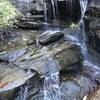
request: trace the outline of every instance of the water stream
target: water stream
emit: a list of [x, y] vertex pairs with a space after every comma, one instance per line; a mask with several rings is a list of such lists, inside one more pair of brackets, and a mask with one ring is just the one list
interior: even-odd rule
[[[58, 62], [54, 60], [51, 56], [51, 55], [48, 54], [48, 49], [45, 47], [41, 49], [41, 53], [45, 56], [43, 56], [45, 61], [46, 59], [47, 61], [47, 62], [43, 64], [43, 70], [47, 72], [44, 76], [43, 86], [41, 87], [41, 91], [39, 92], [41, 92], [43, 96], [43, 100], [62, 100], [61, 97], [60, 84], [59, 75], [60, 77], [59, 72], [59, 66]], [[75, 34], [73, 30], [73, 33], [71, 35], [67, 35], [67, 39], [68, 38], [73, 42], [80, 46], [82, 50], [82, 52], [84, 56], [84, 60], [83, 64], [86, 65], [90, 65], [96, 69], [99, 71], [100, 71], [100, 69], [98, 70], [98, 67], [94, 64], [90, 58], [87, 48], [86, 44], [85, 40], [86, 42], [85, 29], [83, 19], [84, 14], [86, 10], [88, 2], [87, 0], [80, 0], [81, 10], [81, 15], [82, 13], [81, 19], [79, 23], [79, 25], [80, 27], [75, 30], [78, 30], [80, 34]], [[54, 22], [56, 25], [59, 21], [58, 21], [58, 9], [57, 0], [51, 0], [53, 12]], [[20, 92], [20, 95], [14, 100], [27, 100], [27, 95], [28, 93], [27, 86], [23, 88], [22, 88]], [[44, 11], [45, 21], [47, 25], [48, 18], [47, 17], [47, 7], [46, 3], [43, 2], [44, 7]], [[48, 26], [46, 25], [45, 28], [46, 26], [45, 30], [47, 31], [48, 30]], [[0, 34], [1, 38], [3, 37]], [[41, 100], [41, 97], [38, 99]], [[58, 22], [57, 23], [55, 22], [57, 21]], [[70, 6], [72, 6], [71, 4]]]
[[[80, 46], [83, 54], [84, 56], [83, 66], [84, 65], [88, 65], [95, 68], [97, 70], [98, 70], [98, 66], [95, 66], [97, 65], [93, 63], [92, 60], [89, 55], [86, 44], [85, 28], [83, 18], [87, 7], [88, 1], [89, 0], [80, 0], [81, 10], [81, 19], [79, 23], [79, 28], [76, 30], [78, 30], [80, 34], [75, 34], [74, 31], [72, 35], [67, 35], [67, 39], [68, 37], [71, 41], [76, 42], [76, 44]], [[61, 100], [60, 90], [59, 83], [59, 70], [56, 71], [52, 73], [52, 71], [50, 68], [50, 74], [46, 76], [45, 75], [43, 89], [44, 99], [42, 100]], [[53, 0], [51, 0], [53, 12], [54, 20], [58, 20], [56, 18], [56, 13], [57, 9], [56, 10], [55, 7], [55, 2]], [[53, 67], [51, 62], [50, 67], [58, 68], [56, 67], [57, 65], [58, 64], [54, 63]], [[45, 55], [48, 55], [47, 50]], [[48, 67], [50, 66], [46, 66], [46, 70]], [[57, 8], [57, 4], [56, 5], [56, 9]], [[54, 61], [52, 60], [51, 60], [52, 62]], [[70, 4], [69, 6], [71, 6]], [[56, 2], [57, 3], [57, 1]]]
[[[60, 86], [59, 79], [60, 79], [59, 76], [59, 65], [57, 61], [56, 61], [51, 57], [49, 56], [52, 56], [48, 54], [48, 51], [46, 47], [45, 47], [43, 48], [42, 48], [41, 52], [44, 56], [44, 60], [48, 59], [47, 60], [47, 63], [44, 63], [43, 66], [44, 68], [42, 69], [48, 73], [44, 76], [44, 78], [43, 85], [41, 90], [40, 93], [42, 90], [43, 100], [61, 100], [61, 98], [60, 93], [61, 95], [60, 91], [60, 87], [59, 84]], [[38, 99], [41, 100], [41, 98]]]

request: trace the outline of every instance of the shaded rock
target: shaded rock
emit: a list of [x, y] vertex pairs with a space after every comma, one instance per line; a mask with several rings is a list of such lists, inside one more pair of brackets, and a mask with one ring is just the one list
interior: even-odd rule
[[14, 4], [21, 14], [26, 15], [27, 15], [32, 7], [33, 0], [11, 0], [13, 4]]
[[98, 53], [93, 49], [92, 50], [89, 46], [88, 53], [90, 54], [86, 56], [88, 56], [88, 60], [85, 60], [82, 67], [81, 68], [82, 72], [86, 73], [87, 74], [93, 78], [91, 79], [93, 79], [98, 83], [96, 84], [100, 84], [100, 65], [99, 67], [100, 63], [100, 54]]
[[[39, 91], [39, 87], [37, 86], [39, 82], [40, 78], [38, 74], [33, 71], [33, 72], [30, 71], [29, 73], [27, 70], [25, 71], [21, 69], [20, 69], [11, 63], [7, 63], [1, 62], [0, 65], [0, 84], [5, 84], [4, 86], [0, 87], [0, 100], [16, 100], [14, 99], [23, 100], [21, 99], [25, 97], [26, 99], [29, 94], [28, 93], [29, 90], [31, 93], [32, 89], [34, 91], [33, 94]], [[27, 94], [26, 96], [24, 95]], [[34, 87], [35, 86], [37, 87]]]
[[99, 33], [100, 35], [99, 29], [100, 31], [100, 23], [99, 25], [100, 19], [100, 1], [98, 0], [92, 0], [89, 4], [85, 14], [85, 19], [84, 17], [85, 22], [85, 26], [87, 38], [87, 43], [94, 49], [98, 52], [100, 52], [100, 44], [99, 46], [100, 42], [100, 38], [99, 35], [100, 37]]
[[90, 46], [98, 52], [100, 53], [100, 44], [99, 46], [100, 42], [100, 37], [99, 33], [100, 35], [99, 29], [100, 31], [100, 24], [99, 26], [100, 19], [96, 18], [98, 19], [95, 18], [92, 20], [85, 19], [86, 35], [87, 37], [87, 42], [89, 45]]
[[62, 32], [58, 31], [54, 31], [48, 30], [50, 31], [47, 31], [41, 34], [38, 38], [39, 43], [45, 45], [51, 44], [51, 43], [60, 39], [64, 37], [64, 34]]
[[[80, 66], [82, 58], [82, 55], [79, 47], [73, 44], [63, 43], [62, 44], [56, 45], [55, 44], [51, 47], [43, 47], [39, 49], [33, 50], [35, 49], [33, 49], [29, 51], [24, 55], [23, 55], [17, 59], [15, 60], [17, 65], [22, 68], [24, 69], [31, 68], [29, 69], [33, 69], [35, 70], [41, 74], [44, 74], [48, 72], [52, 69], [55, 69], [55, 66], [59, 67], [57, 68], [61, 70], [67, 69], [65, 70], [69, 69], [67, 70], [71, 69], [75, 69], [72, 67], [78, 68]], [[75, 64], [79, 64], [76, 66], [72, 66], [74, 67], [70, 66]], [[47, 67], [48, 66], [50, 67]]]
[[[96, 85], [94, 81], [90, 78], [87, 76], [81, 74], [73, 75], [75, 76], [72, 75], [68, 76], [67, 75], [67, 73], [65, 77], [64, 75], [64, 79], [61, 83], [61, 89], [62, 99], [65, 100], [81, 100], [84, 96], [88, 94], [95, 89]], [[67, 77], [67, 79], [65, 78]]]
[[42, 0], [33, 0], [33, 4], [31, 10], [30, 8], [30, 12], [32, 15], [37, 14], [42, 14], [43, 16], [44, 12], [43, 10], [44, 10], [43, 6], [44, 8], [44, 1]]
[[[37, 31], [28, 30], [14, 29], [0, 29], [0, 38], [1, 36], [0, 41], [1, 39], [0, 44], [0, 54], [4, 54], [3, 53], [7, 54], [7, 53], [12, 51], [16, 51], [20, 49], [23, 49], [22, 52], [26, 50], [24, 50], [27, 46], [27, 44], [29, 44], [33, 42], [34, 45], [35, 39], [37, 37], [38, 33]], [[1, 55], [0, 57], [1, 59]], [[18, 56], [18, 53], [17, 54]], [[3, 56], [2, 57], [3, 59]]]
[[86, 100], [99, 100], [100, 98], [100, 88], [97, 89], [90, 94], [87, 98]]
[[57, 24], [54, 20], [56, 20], [60, 23], [60, 26], [66, 27], [68, 23], [69, 24], [73, 22], [77, 22], [76, 23], [80, 20], [81, 14], [81, 12], [79, 0], [58, 0], [56, 1], [58, 2], [54, 1], [54, 7], [56, 14], [55, 12], [56, 19], [54, 18], [54, 14], [53, 7], [51, 0], [47, 0], [48, 4], [47, 2], [48, 12], [47, 10], [48, 14], [48, 22], [50, 22], [54, 24], [54, 25]]
[[100, 1], [98, 0], [91, 0], [91, 1], [88, 6], [86, 13], [86, 15], [93, 17], [100, 17]]
[[44, 18], [44, 16], [42, 15], [33, 15], [29, 16], [25, 16], [20, 18], [19, 20], [24, 21], [30, 21], [43, 20]]
[[44, 26], [43, 22], [37, 21], [30, 21], [24, 20], [26, 21], [20, 21], [17, 23], [16, 24], [19, 28], [26, 29], [34, 29], [32, 30], [42, 29], [43, 25]]

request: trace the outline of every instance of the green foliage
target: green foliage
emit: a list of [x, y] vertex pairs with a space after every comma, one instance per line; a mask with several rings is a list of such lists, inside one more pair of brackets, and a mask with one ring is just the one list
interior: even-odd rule
[[8, 0], [0, 0], [0, 27], [7, 26], [12, 26], [15, 21], [16, 23], [16, 17], [20, 15], [20, 14], [14, 6], [15, 5], [11, 5], [13, 4]]

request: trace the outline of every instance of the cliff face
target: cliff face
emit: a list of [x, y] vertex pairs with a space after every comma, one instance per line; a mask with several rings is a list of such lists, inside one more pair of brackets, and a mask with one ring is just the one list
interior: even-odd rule
[[100, 0], [92, 0], [89, 4], [87, 10], [85, 14], [85, 19], [84, 17], [85, 21], [86, 29], [86, 34], [88, 39], [87, 43], [88, 41], [88, 44], [92, 46], [92, 48], [93, 48], [100, 53], [100, 44], [99, 46], [100, 42]]

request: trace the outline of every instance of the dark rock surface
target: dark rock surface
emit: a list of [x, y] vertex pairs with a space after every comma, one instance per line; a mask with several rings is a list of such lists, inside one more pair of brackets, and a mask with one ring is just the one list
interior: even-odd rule
[[38, 38], [39, 43], [43, 45], [46, 45], [51, 44], [51, 43], [56, 41], [64, 37], [64, 34], [62, 32], [58, 31], [53, 31], [50, 30], [46, 31], [46, 32], [41, 34]]
[[[48, 22], [55, 24], [56, 24], [58, 23], [54, 22], [54, 20], [58, 20], [60, 24], [60, 26], [64, 27], [68, 26], [66, 25], [69, 24], [73, 22], [73, 23], [77, 23], [80, 19], [81, 15], [81, 11], [80, 7], [79, 0], [57, 0], [57, 4], [56, 5], [56, 0], [54, 2], [54, 8], [56, 8], [56, 15], [55, 13], [56, 19], [54, 19], [53, 9], [52, 2], [49, 0], [47, 0], [48, 14]], [[58, 8], [57, 6], [58, 4]]]
[[89, 45], [92, 45], [90, 46], [96, 50], [96, 51], [100, 53], [100, 44], [99, 46], [100, 42], [100, 23], [99, 25], [100, 19], [100, 1], [98, 0], [92, 0], [89, 4], [87, 10], [85, 14], [85, 18], [83, 19], [85, 19], [86, 33], [88, 40], [87, 41]]
[[[11, 63], [4, 62], [0, 62], [0, 100], [16, 100], [16, 99], [20, 100], [24, 98], [27, 98], [27, 96], [24, 96], [27, 94], [28, 96], [28, 91], [29, 91], [34, 94], [38, 92], [39, 91], [39, 87], [38, 86], [40, 78], [38, 74], [34, 72], [30, 72], [20, 69], [13, 64]], [[33, 92], [30, 91], [34, 90], [33, 91]], [[30, 88], [31, 87], [33, 88]]]
[[11, 0], [13, 4], [14, 4], [21, 14], [26, 15], [28, 14], [32, 6], [32, 4], [33, 0]]
[[61, 85], [61, 89], [62, 99], [65, 100], [82, 100], [83, 97], [88, 94], [96, 88], [96, 84], [95, 83], [88, 75], [82, 74], [77, 73], [77, 75], [71, 74], [69, 75], [67, 74], [62, 77], [63, 82], [62, 80]]

